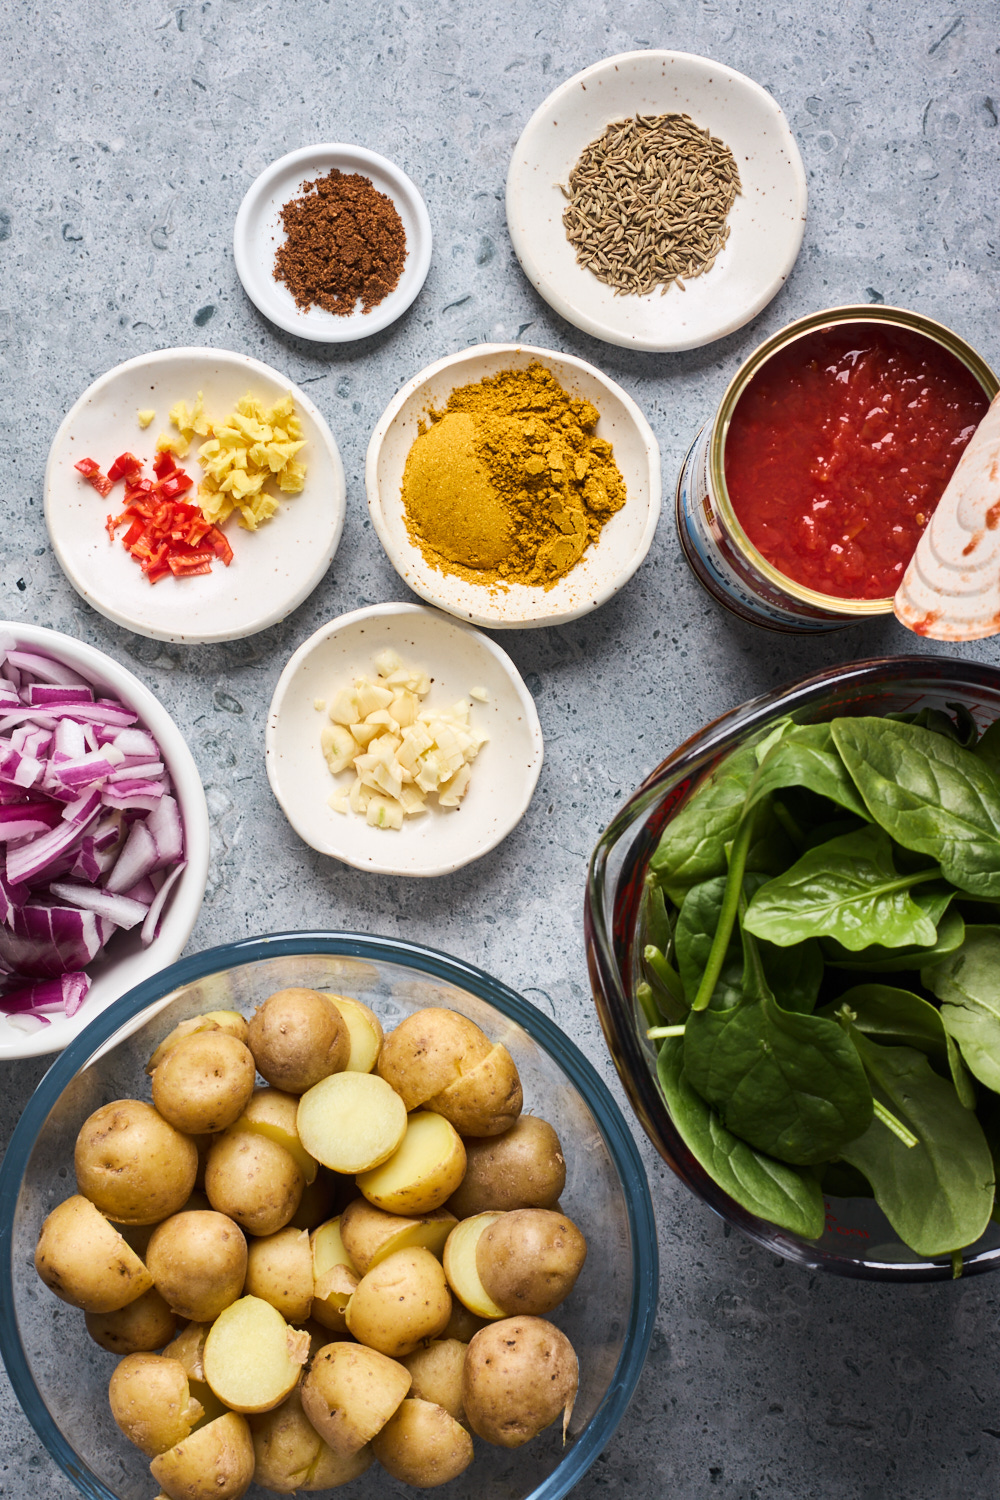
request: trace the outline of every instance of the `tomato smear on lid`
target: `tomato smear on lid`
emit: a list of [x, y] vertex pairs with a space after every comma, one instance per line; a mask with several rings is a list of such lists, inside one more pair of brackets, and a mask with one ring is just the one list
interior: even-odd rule
[[827, 595], [855, 599], [882, 599], [894, 594], [922, 533], [989, 402], [978, 381], [956, 356], [928, 337], [888, 324], [860, 323], [836, 326], [803, 336], [774, 354], [751, 379], [735, 406], [725, 443], [725, 482], [737, 517], [751, 543], [777, 569], [797, 584]]
[[231, 546], [219, 528], [206, 520], [200, 508], [178, 498], [192, 488], [193, 480], [178, 466], [172, 453], [164, 451], [157, 454], [153, 466], [157, 481], [142, 477], [142, 463], [129, 451], [118, 456], [105, 477], [93, 459], [82, 459], [75, 467], [105, 496], [118, 479], [126, 480], [125, 506], [117, 516], [107, 515], [105, 527], [112, 542], [120, 528], [129, 523], [121, 542], [153, 584], [168, 576], [184, 577], [210, 573], [213, 562], [218, 559], [228, 566], [234, 557]]

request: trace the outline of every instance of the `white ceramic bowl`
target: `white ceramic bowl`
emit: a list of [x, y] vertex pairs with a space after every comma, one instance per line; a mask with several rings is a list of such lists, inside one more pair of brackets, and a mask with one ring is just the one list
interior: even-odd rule
[[[526, 276], [550, 305], [575, 326], [612, 344], [649, 351], [675, 351], [698, 347], [729, 334], [754, 318], [782, 287], [798, 255], [804, 231], [807, 197], [806, 178], [798, 148], [781, 108], [765, 89], [740, 73], [709, 59], [679, 52], [652, 50], [618, 55], [591, 66], [563, 83], [532, 115], [515, 148], [507, 176], [506, 209], [511, 240]], [[648, 296], [621, 296], [578, 263], [561, 221], [567, 203], [561, 189], [582, 152], [611, 122], [632, 116], [683, 113], [731, 147], [743, 187], [729, 215], [730, 237], [711, 271], [663, 294], [658, 288]]]
[[[371, 518], [387, 555], [404, 582], [423, 599], [463, 619], [491, 629], [549, 626], [571, 621], [600, 606], [625, 585], [645, 558], [655, 532], [661, 504], [660, 454], [656, 438], [637, 404], [600, 370], [572, 356], [529, 346], [480, 344], [436, 362], [419, 373], [397, 393], [374, 430], [366, 456], [366, 488]], [[549, 589], [518, 584], [491, 589], [432, 567], [407, 534], [401, 487], [406, 458], [428, 410], [442, 408], [453, 390], [510, 368], [521, 369], [540, 361], [570, 393], [589, 399], [601, 414], [596, 434], [610, 442], [627, 490], [626, 504], [605, 523], [597, 543], [590, 546], [574, 568]]]
[[170, 775], [183, 820], [186, 866], [167, 902], [158, 935], [148, 947], [142, 947], [138, 928], [115, 933], [103, 953], [86, 969], [93, 982], [86, 998], [74, 1017], [50, 1016], [50, 1024], [31, 1034], [16, 1029], [0, 1013], [0, 1062], [60, 1051], [98, 1015], [137, 984], [152, 977], [180, 956], [197, 918], [204, 897], [209, 861], [209, 819], [201, 779], [184, 735], [156, 697], [132, 673], [96, 648], [56, 631], [16, 621], [0, 622], [0, 631], [28, 650], [38, 650], [61, 662], [138, 713], [141, 725], [155, 737]]
[[[543, 751], [541, 729], [531, 696], [510, 658], [490, 638], [424, 605], [389, 603], [351, 612], [322, 627], [296, 651], [282, 672], [271, 703], [266, 732], [266, 766], [272, 790], [297, 834], [315, 849], [362, 870], [391, 875], [430, 876], [448, 874], [489, 852], [514, 828], [527, 809], [541, 770]], [[470, 787], [458, 810], [442, 811], [430, 797], [427, 813], [405, 820], [401, 831], [370, 828], [360, 815], [335, 813], [328, 805], [330, 794], [350, 789], [351, 775], [331, 776], [320, 749], [320, 732], [329, 719], [314, 701], [328, 702], [358, 674], [375, 675], [374, 657], [391, 646], [406, 664], [426, 669], [433, 684], [424, 706], [448, 708], [476, 687], [486, 688], [488, 701], [473, 702], [472, 723], [490, 736], [473, 763]]]
[[[240, 205], [234, 228], [234, 254], [237, 271], [246, 293], [261, 313], [284, 330], [313, 341], [331, 343], [356, 340], [378, 332], [396, 320], [414, 301], [425, 281], [431, 260], [432, 234], [427, 208], [417, 187], [398, 166], [375, 152], [347, 144], [322, 144], [294, 151], [274, 162], [254, 181]], [[376, 189], [391, 199], [401, 219], [406, 237], [407, 257], [397, 287], [366, 314], [357, 309], [350, 315], [339, 316], [316, 306], [300, 309], [286, 285], [274, 278], [275, 253], [286, 237], [281, 221], [281, 208], [300, 193], [304, 182], [329, 173], [333, 168], [367, 177]]]
[[[339, 452], [325, 420], [311, 399], [273, 368], [244, 355], [216, 349], [180, 348], [141, 355], [109, 371], [86, 390], [62, 421], [51, 447], [45, 474], [45, 517], [56, 557], [76, 591], [97, 611], [128, 629], [148, 637], [187, 644], [222, 641], [250, 635], [282, 620], [312, 592], [327, 570], [339, 543], [345, 512], [346, 485]], [[201, 390], [209, 419], [223, 419], [249, 390], [270, 403], [291, 392], [307, 444], [300, 454], [308, 472], [301, 494], [281, 496], [277, 513], [254, 534], [243, 530], [233, 515], [223, 528], [235, 554], [229, 568], [215, 562], [210, 574], [186, 578], [167, 577], [152, 586], [122, 544], [120, 531], [112, 544], [104, 527], [105, 516], [120, 510], [125, 488], [119, 483], [105, 500], [73, 468], [78, 459], [92, 456], [105, 473], [117, 455], [129, 449], [149, 466], [159, 433], [174, 432], [168, 421], [169, 408], [181, 399], [191, 403]], [[193, 442], [189, 457], [179, 463], [197, 484], [202, 474]], [[140, 431], [135, 414], [140, 409], [156, 409], [154, 424]]]

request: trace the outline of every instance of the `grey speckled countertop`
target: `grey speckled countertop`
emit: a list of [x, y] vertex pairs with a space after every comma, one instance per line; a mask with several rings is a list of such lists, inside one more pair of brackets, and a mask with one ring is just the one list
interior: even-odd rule
[[[771, 685], [846, 659], [922, 647], [891, 620], [820, 639], [779, 639], [737, 624], [700, 593], [681, 556], [668, 504], [647, 562], [625, 590], [601, 610], [569, 627], [502, 637], [536, 697], [548, 752], [540, 786], [523, 823], [491, 856], [452, 877], [424, 883], [366, 876], [323, 859], [298, 842], [270, 795], [262, 764], [265, 710], [283, 661], [325, 619], [363, 604], [407, 597], [367, 521], [362, 468], [370, 429], [397, 388], [425, 364], [475, 341], [520, 339], [584, 356], [618, 380], [646, 412], [660, 441], [668, 497], [685, 449], [740, 361], [764, 336], [817, 307], [862, 300], [909, 305], [951, 325], [1000, 366], [997, 312], [998, 25], [991, 1], [750, 5], [739, 0], [504, 0], [362, 0], [207, 0], [177, 7], [115, 0], [10, 1], [0, 16], [3, 117], [0, 182], [0, 408], [3, 425], [0, 615], [49, 624], [93, 643], [138, 672], [187, 730], [206, 785], [214, 835], [208, 893], [189, 951], [244, 935], [316, 924], [410, 937], [483, 965], [554, 1015], [621, 1097], [587, 990], [580, 907], [588, 851], [619, 802], [665, 753], [709, 718]], [[675, 1180], [641, 1137], [659, 1224], [662, 1267], [660, 1315], [647, 1368], [619, 1433], [575, 1493], [741, 1500], [976, 1500], [995, 1495], [1000, 1436], [995, 1347], [1000, 1291], [991, 1277], [932, 1287], [882, 1287], [807, 1276], [734, 1236]], [[678, 355], [638, 355], [588, 339], [550, 312], [521, 275], [504, 226], [504, 178], [522, 124], [559, 81], [604, 55], [647, 46], [709, 54], [759, 80], [782, 104], [804, 154], [811, 202], [802, 253], [785, 289], [752, 325], [710, 347]], [[48, 545], [40, 507], [46, 450], [62, 414], [92, 379], [126, 357], [177, 344], [217, 345], [258, 356], [307, 386], [340, 443], [348, 478], [348, 522], [331, 572], [310, 599], [279, 627], [227, 646], [180, 649], [130, 635], [87, 609], [64, 580]], [[322, 139], [358, 142], [396, 159], [425, 192], [436, 239], [428, 283], [408, 315], [384, 333], [348, 347], [307, 345], [270, 327], [246, 300], [232, 266], [232, 220], [250, 180], [277, 155]], [[10, 1500], [73, 1495], [0, 1378], [0, 1492]], [[5, 1140], [46, 1062], [0, 1067], [0, 1140]], [[994, 662], [996, 640], [959, 653]]]

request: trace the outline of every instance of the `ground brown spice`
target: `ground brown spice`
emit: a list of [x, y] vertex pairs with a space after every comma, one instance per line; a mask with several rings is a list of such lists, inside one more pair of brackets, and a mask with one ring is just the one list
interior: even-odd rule
[[300, 308], [317, 306], [337, 315], [350, 316], [359, 301], [365, 314], [382, 301], [397, 286], [407, 253], [405, 231], [392, 199], [375, 189], [370, 179], [357, 174], [346, 174], [334, 168], [326, 176], [302, 183], [302, 195], [287, 202], [280, 213], [287, 240], [276, 252], [274, 278], [285, 283]]

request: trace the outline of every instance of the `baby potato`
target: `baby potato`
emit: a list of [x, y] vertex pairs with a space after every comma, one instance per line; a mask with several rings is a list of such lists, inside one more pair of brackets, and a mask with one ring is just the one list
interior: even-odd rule
[[179, 1212], [156, 1227], [149, 1243], [146, 1262], [157, 1289], [177, 1316], [202, 1323], [211, 1322], [241, 1295], [247, 1270], [248, 1253], [246, 1239], [234, 1220], [223, 1213], [210, 1210]]
[[377, 1065], [379, 1075], [389, 1083], [403, 1101], [408, 1111], [415, 1109], [456, 1081], [491, 1052], [491, 1044], [482, 1029], [460, 1013], [441, 1007], [427, 1007], [408, 1016], [384, 1039]]
[[152, 1287], [154, 1280], [143, 1263], [118, 1232], [89, 1200], [80, 1195], [74, 1195], [57, 1206], [44, 1221], [35, 1252], [34, 1263], [39, 1277], [58, 1298], [88, 1313], [103, 1314], [113, 1312], [136, 1300]]
[[446, 1206], [461, 1219], [489, 1210], [506, 1211], [530, 1207], [551, 1208], [557, 1203], [565, 1185], [566, 1166], [557, 1134], [548, 1122], [536, 1116], [522, 1114], [502, 1135], [492, 1137], [464, 1139], [467, 1161], [465, 1176]]
[[399, 1357], [411, 1353], [423, 1342], [439, 1335], [448, 1322], [451, 1310], [451, 1298], [442, 1266], [429, 1251], [417, 1248], [397, 1251], [380, 1262], [362, 1278], [347, 1306], [346, 1319], [349, 1332], [362, 1343], [390, 1357]]
[[236, 1500], [246, 1491], [253, 1479], [254, 1453], [250, 1430], [245, 1417], [233, 1412], [227, 1412], [195, 1431], [187, 1438], [153, 1459], [150, 1468], [153, 1477], [169, 1500]]
[[149, 1353], [135, 1353], [124, 1356], [113, 1373], [109, 1387], [109, 1400], [113, 1418], [126, 1437], [149, 1456], [159, 1455], [186, 1438], [203, 1414], [203, 1407], [191, 1397], [187, 1374], [180, 1361]]
[[401, 1362], [411, 1375], [410, 1396], [441, 1406], [459, 1423], [465, 1422], [462, 1400], [462, 1379], [467, 1348], [467, 1344], [454, 1338], [438, 1339], [402, 1358]]
[[182, 1040], [188, 1037], [206, 1032], [222, 1030], [217, 1021], [206, 1016], [196, 1016], [181, 1022], [161, 1041], [148, 1060], [145, 1070], [147, 1074], [151, 1076], [173, 1048]]
[[342, 1457], [349, 1457], [363, 1448], [387, 1422], [407, 1394], [411, 1382], [409, 1374], [401, 1364], [364, 1345], [344, 1342], [333, 1342], [317, 1353], [301, 1385], [302, 1406], [307, 1418], [326, 1443]]
[[529, 1208], [506, 1213], [486, 1228], [476, 1244], [476, 1263], [482, 1285], [492, 1300], [508, 1314], [523, 1313], [541, 1316], [558, 1306], [571, 1292], [584, 1263], [587, 1252], [586, 1240], [577, 1226], [564, 1215], [550, 1210]]
[[173, 1046], [152, 1074], [152, 1096], [154, 1105], [161, 1116], [177, 1129], [191, 1135], [210, 1134], [223, 1130], [239, 1117], [252, 1095], [255, 1076], [254, 1060], [248, 1048], [234, 1036], [217, 1028], [186, 1037]]
[[79, 1192], [111, 1219], [126, 1224], [156, 1223], [181, 1209], [194, 1187], [199, 1157], [194, 1142], [163, 1119], [152, 1106], [137, 1100], [119, 1100], [102, 1106], [83, 1123], [75, 1144], [74, 1163]]
[[564, 1441], [578, 1386], [578, 1360], [571, 1344], [561, 1331], [540, 1317], [516, 1317], [494, 1323], [474, 1336], [468, 1348], [463, 1375], [462, 1395], [466, 1416], [473, 1431], [487, 1441], [508, 1448], [517, 1448], [538, 1434], [562, 1413]]
[[336, 1172], [351, 1174], [365, 1171], [381, 1164], [396, 1150], [406, 1133], [407, 1113], [403, 1102], [390, 1086], [377, 1075], [347, 1072], [325, 1078], [301, 1097], [297, 1113], [297, 1127], [300, 1140], [307, 1151], [321, 1163]]
[[289, 1152], [272, 1140], [255, 1132], [226, 1131], [217, 1138], [209, 1153], [205, 1179], [206, 1191], [213, 1208], [235, 1220], [244, 1230], [253, 1235], [268, 1235], [286, 1226], [298, 1208], [304, 1185], [301, 1171]]
[[499, 1135], [510, 1128], [520, 1114], [523, 1104], [522, 1088], [516, 1066], [506, 1048], [497, 1043], [484, 1058], [452, 1084], [426, 1101], [426, 1108], [442, 1115], [449, 1120], [459, 1134], [486, 1137]]
[[255, 1089], [232, 1128], [236, 1130], [251, 1130], [266, 1136], [286, 1149], [299, 1166], [307, 1186], [315, 1180], [319, 1164], [303, 1147], [299, 1138], [296, 1121], [299, 1099], [297, 1095], [269, 1087]]
[[175, 1317], [156, 1288], [152, 1287], [124, 1308], [102, 1313], [87, 1312], [85, 1322], [89, 1335], [101, 1347], [120, 1356], [160, 1350], [174, 1338], [176, 1331]]
[[461, 1182], [465, 1170], [466, 1156], [462, 1141], [450, 1123], [441, 1114], [419, 1111], [408, 1116], [404, 1137], [396, 1150], [387, 1160], [370, 1170], [357, 1173], [357, 1186], [369, 1201], [386, 1212], [411, 1216], [425, 1215], [440, 1207]]
[[343, 1242], [341, 1232], [342, 1217], [337, 1217], [318, 1227], [310, 1237], [314, 1283], [313, 1288], [312, 1317], [319, 1323], [334, 1332], [347, 1333], [346, 1308], [360, 1279], [356, 1267]]
[[344, 1020], [349, 1033], [350, 1049], [345, 1071], [368, 1073], [375, 1067], [383, 1041], [383, 1028], [373, 1010], [362, 1002], [346, 997], [324, 992], [326, 999], [334, 1005]]
[[367, 1444], [352, 1456], [342, 1457], [326, 1444], [309, 1421], [303, 1410], [299, 1390], [294, 1390], [279, 1407], [250, 1419], [255, 1458], [254, 1480], [256, 1484], [281, 1493], [307, 1492], [337, 1487], [361, 1476], [373, 1463], [375, 1457]]
[[177, 1359], [187, 1371], [191, 1395], [204, 1407], [205, 1415], [200, 1422], [213, 1421], [227, 1410], [205, 1381], [204, 1362], [204, 1346], [211, 1325], [191, 1322], [162, 1352], [165, 1357]]
[[259, 1072], [274, 1087], [300, 1096], [324, 1078], [344, 1070], [350, 1052], [350, 1035], [341, 1013], [318, 992], [303, 988], [289, 988], [275, 993], [257, 1009], [249, 1024], [248, 1042]]
[[225, 1310], [212, 1325], [205, 1341], [203, 1361], [206, 1381], [219, 1399], [230, 1409], [246, 1413], [263, 1412], [277, 1406], [296, 1385], [309, 1352], [310, 1338], [304, 1331], [290, 1328], [278, 1311], [267, 1302], [255, 1296], [244, 1296]]
[[501, 1215], [494, 1213], [482, 1213], [459, 1223], [449, 1236], [443, 1254], [443, 1268], [450, 1288], [456, 1298], [472, 1313], [481, 1318], [492, 1320], [505, 1317], [504, 1311], [490, 1297], [482, 1283], [477, 1266], [477, 1247], [481, 1236]]
[[461, 1474], [473, 1460], [473, 1444], [468, 1432], [442, 1407], [425, 1400], [407, 1397], [371, 1443], [376, 1457], [389, 1474], [407, 1484], [419, 1488], [430, 1488], [446, 1483]]
[[422, 1247], [440, 1258], [448, 1235], [457, 1222], [456, 1217], [445, 1209], [439, 1208], [423, 1215], [410, 1217], [385, 1212], [361, 1197], [348, 1204], [340, 1218], [340, 1233], [353, 1263], [363, 1275], [380, 1261], [398, 1249]]
[[287, 1227], [268, 1236], [254, 1239], [249, 1248], [244, 1289], [246, 1294], [261, 1298], [277, 1309], [288, 1322], [299, 1323], [309, 1317], [313, 1299], [314, 1285], [313, 1258], [308, 1231]]

